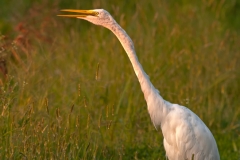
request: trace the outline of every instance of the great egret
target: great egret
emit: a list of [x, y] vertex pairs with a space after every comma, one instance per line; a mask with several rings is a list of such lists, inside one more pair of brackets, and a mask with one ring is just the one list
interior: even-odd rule
[[138, 60], [137, 56], [135, 52], [134, 45], [131, 39], [128, 35], [113, 18], [107, 11], [103, 9], [85, 10], [81, 10], [65, 9], [64, 12], [71, 12], [77, 14], [71, 15], [59, 15], [57, 16], [69, 17], [73, 17], [86, 20], [96, 25], [99, 25], [109, 29], [115, 34], [121, 43], [127, 54], [131, 62], [136, 75], [140, 83], [141, 88], [148, 106], [148, 111], [152, 121], [156, 129], [161, 128], [164, 139], [164, 147], [166, 151], [166, 154], [169, 160], [191, 160], [194, 156], [194, 160], [219, 160], [220, 158], [217, 145], [215, 140], [212, 134], [208, 128], [204, 123], [197, 115], [187, 108], [183, 106], [177, 104], [173, 104], [163, 99], [150, 81], [148, 75], [146, 74]]

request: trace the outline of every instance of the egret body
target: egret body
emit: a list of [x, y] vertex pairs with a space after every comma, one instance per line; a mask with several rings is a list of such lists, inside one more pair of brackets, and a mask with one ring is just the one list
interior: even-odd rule
[[128, 35], [113, 18], [108, 12], [102, 9], [86, 10], [77, 10], [67, 9], [61, 11], [77, 13], [73, 15], [58, 15], [60, 16], [69, 17], [73, 17], [86, 20], [96, 25], [99, 25], [109, 29], [116, 35], [126, 52], [130, 60], [133, 67], [135, 73], [139, 81], [145, 99], [147, 103], [148, 109], [149, 114], [154, 125], [157, 129], [161, 128], [164, 139], [164, 147], [166, 151], [166, 154], [169, 160], [191, 160], [194, 156], [194, 160], [220, 160], [220, 158], [216, 142], [211, 132], [201, 119], [197, 115], [187, 108], [183, 106], [177, 104], [173, 104], [163, 99], [150, 81], [148, 76], [143, 69], [139, 61], [135, 52], [134, 45], [131, 39]]

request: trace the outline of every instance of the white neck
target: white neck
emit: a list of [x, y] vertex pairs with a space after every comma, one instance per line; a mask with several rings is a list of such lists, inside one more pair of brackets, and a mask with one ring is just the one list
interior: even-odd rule
[[[148, 75], [146, 74], [138, 60], [137, 56], [135, 52], [134, 45], [131, 39], [123, 29], [115, 22], [113, 24], [108, 27], [107, 28], [111, 30], [117, 37], [121, 43], [127, 54], [132, 64], [135, 73], [140, 83], [141, 88], [148, 106], [148, 110], [152, 120], [155, 126], [156, 127], [160, 125], [162, 120], [168, 112], [168, 108], [163, 99], [159, 94], [158, 90], [156, 90], [149, 79]], [[152, 112], [157, 112], [155, 111], [159, 111], [158, 113], [154, 113]], [[155, 117], [159, 117], [156, 120]]]

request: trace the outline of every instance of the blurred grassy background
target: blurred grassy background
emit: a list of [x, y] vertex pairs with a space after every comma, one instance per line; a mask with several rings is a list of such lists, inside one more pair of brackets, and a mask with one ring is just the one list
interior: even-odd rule
[[115, 36], [106, 29], [81, 20], [56, 17], [60, 9], [66, 8], [81, 9], [103, 8], [109, 11], [120, 25], [124, 28], [133, 40], [139, 59], [155, 86], [166, 100], [186, 106], [196, 113], [203, 120], [213, 133], [219, 148], [221, 159], [240, 159], [240, 55], [239, 51], [240, 37], [240, 1], [234, 0], [207, 0], [193, 2], [189, 0], [134, 1], [107, 1], [101, 0], [75, 1], [68, 1], [58, 0], [50, 2], [44, 0], [32, 1], [28, 0], [20, 1], [13, 0], [7, 1], [0, 1], [0, 72], [1, 76], [0, 105], [0, 155], [1, 159], [161, 159], [165, 159], [165, 152], [163, 147], [161, 131], [156, 131], [150, 120], [145, 102], [137, 79], [130, 63], [122, 47]]

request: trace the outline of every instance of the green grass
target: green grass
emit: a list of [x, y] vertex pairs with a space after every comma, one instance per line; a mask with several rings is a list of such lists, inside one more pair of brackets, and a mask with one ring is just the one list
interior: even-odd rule
[[[0, 38], [0, 44], [5, 50], [0, 50], [1, 57], [7, 61], [8, 79], [1, 75], [0, 106], [0, 159], [165, 159], [165, 152], [163, 146], [161, 131], [156, 131], [149, 117], [146, 104], [137, 79], [128, 58], [116, 37], [106, 29], [81, 20], [56, 17], [61, 8], [79, 8], [83, 9], [102, 8], [107, 9], [133, 39], [139, 60], [150, 77], [152, 82], [166, 100], [186, 106], [196, 113], [205, 123], [213, 133], [218, 145], [221, 159], [240, 159], [240, 55], [239, 50], [240, 34], [237, 28], [239, 22], [230, 11], [238, 6], [234, 1], [225, 2], [211, 1], [193, 2], [189, 0], [173, 1], [121, 1], [112, 3], [101, 0], [84, 2], [64, 1], [54, 4], [43, 1], [33, 2], [27, 0], [23, 2], [10, 1], [4, 5], [0, 3], [0, 33], [10, 38]], [[11, 43], [15, 39], [15, 43]]]

